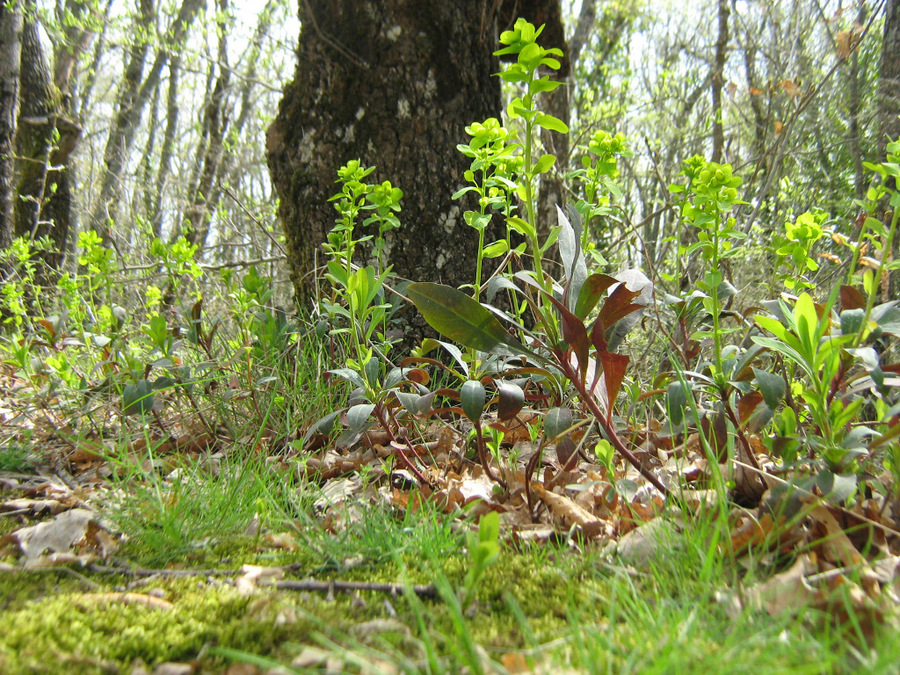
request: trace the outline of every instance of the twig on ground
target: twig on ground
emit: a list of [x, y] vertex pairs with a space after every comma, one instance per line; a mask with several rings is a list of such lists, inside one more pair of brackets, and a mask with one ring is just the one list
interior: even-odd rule
[[370, 582], [328, 581], [302, 580], [304, 581], [283, 580], [270, 584], [279, 590], [316, 591], [321, 592], [344, 591], [369, 591], [389, 593], [394, 596], [399, 596], [408, 588], [418, 596], [432, 598], [437, 597], [437, 589], [433, 584], [404, 586], [404, 584]]

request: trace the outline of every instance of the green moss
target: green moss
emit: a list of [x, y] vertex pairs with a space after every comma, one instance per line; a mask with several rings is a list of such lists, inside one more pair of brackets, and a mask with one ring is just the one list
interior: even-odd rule
[[[205, 645], [215, 644], [254, 653], [285, 657], [283, 644], [309, 642], [309, 634], [319, 626], [306, 612], [331, 625], [350, 625], [380, 615], [383, 611], [375, 601], [362, 608], [348, 595], [340, 595], [331, 601], [317, 595], [267, 591], [244, 596], [230, 585], [198, 579], [161, 580], [134, 591], [145, 593], [155, 588], [162, 590], [174, 609], [157, 609], [104, 598], [101, 591], [84, 592], [76, 579], [70, 582], [39, 574], [19, 575], [16, 584], [10, 584], [8, 574], [2, 590], [13, 590], [14, 598], [0, 619], [6, 628], [0, 636], [0, 672], [7, 674], [21, 673], [96, 672], [105, 661], [124, 667], [138, 657], [151, 666], [161, 661], [193, 660]], [[291, 610], [292, 622], [275, 622], [283, 610]]]

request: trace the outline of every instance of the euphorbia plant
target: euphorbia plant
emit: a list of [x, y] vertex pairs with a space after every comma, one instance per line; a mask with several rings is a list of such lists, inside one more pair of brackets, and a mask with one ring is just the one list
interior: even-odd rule
[[[535, 42], [542, 30], [519, 18], [513, 30], [501, 34], [502, 48], [497, 55], [515, 54], [518, 60], [500, 75], [506, 81], [522, 85], [524, 95], [514, 98], [507, 111], [511, 118], [523, 120], [523, 138], [508, 145], [522, 159], [515, 192], [523, 203], [522, 216], [512, 215], [506, 219], [510, 227], [526, 237], [532, 265], [505, 278], [501, 286], [523, 295], [532, 314], [534, 329], [528, 331], [512, 317], [484, 305], [456, 289], [433, 283], [413, 283], [406, 293], [432, 327], [446, 337], [477, 352], [522, 357], [531, 364], [530, 373], [550, 380], [566, 379], [574, 386], [578, 402], [597, 420], [613, 447], [661, 491], [668, 492], [660, 480], [635, 457], [617, 432], [613, 417], [613, 407], [630, 359], [609, 349], [606, 336], [617, 321], [644, 306], [632, 302], [639, 293], [619, 284], [595, 314], [599, 302], [618, 281], [613, 277], [589, 272], [581, 235], [561, 210], [557, 209], [558, 225], [544, 243], [538, 240], [536, 197], [537, 177], [553, 165], [556, 158], [550, 154], [536, 155], [536, 130], [538, 126], [561, 133], [569, 131], [563, 121], [541, 112], [537, 104], [539, 93], [555, 89], [560, 83], [538, 74], [539, 68], [558, 70], [560, 50], [542, 48]], [[464, 406], [470, 419], [480, 416], [484, 400], [482, 385], [465, 383], [462, 389]], [[557, 283], [544, 269], [541, 258], [557, 239], [564, 277]], [[523, 338], [514, 337], [496, 316], [504, 316]]]

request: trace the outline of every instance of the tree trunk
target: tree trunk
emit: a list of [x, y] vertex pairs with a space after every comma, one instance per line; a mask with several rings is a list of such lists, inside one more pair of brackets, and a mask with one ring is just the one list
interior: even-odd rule
[[16, 197], [15, 180], [15, 140], [19, 107], [19, 90], [21, 55], [21, 44], [23, 28], [23, 16], [21, 8], [14, 4], [0, 3], [0, 250], [9, 246], [13, 238]]
[[887, 0], [886, 8], [880, 69], [879, 113], [880, 135], [879, 149], [883, 151], [888, 142], [896, 141], [900, 135], [900, 0]]
[[[879, 105], [879, 123], [880, 139], [877, 145], [879, 153], [883, 158], [888, 143], [900, 140], [900, 0], [887, 0], [886, 5], [880, 70]], [[896, 298], [900, 292], [900, 274], [894, 272], [889, 280], [890, 298]], [[895, 237], [890, 255], [895, 260], [900, 254], [900, 241]], [[892, 178], [888, 178], [889, 186], [897, 190], [897, 182]], [[883, 218], [887, 221], [890, 216], [887, 212]]]
[[[204, 135], [208, 140], [197, 158], [198, 166], [202, 166], [197, 187], [192, 196], [191, 205], [187, 208], [181, 230], [188, 242], [193, 245], [203, 246], [207, 239], [211, 216], [217, 205], [219, 192], [215, 188], [223, 154], [223, 145], [228, 121], [225, 103], [229, 88], [231, 71], [227, 59], [227, 37], [230, 26], [221, 23], [218, 27], [219, 38], [218, 51], [218, 63], [219, 73], [205, 109], [204, 120]], [[228, 0], [218, 0], [218, 17], [227, 17], [228, 7]]]
[[[848, 76], [849, 84], [849, 94], [848, 107], [849, 127], [848, 142], [854, 165], [854, 181], [856, 198], [860, 201], [864, 198], [867, 186], [863, 162], [864, 158], [860, 126], [861, 104], [860, 81], [860, 65], [858, 48], [853, 44], [850, 59]], [[866, 17], [866, 9], [864, 4], [860, 3], [857, 12], [856, 22], [860, 27], [864, 24]]]
[[728, 30], [728, 23], [730, 12], [729, 0], [718, 0], [718, 34], [711, 78], [712, 90], [713, 142], [711, 161], [718, 163], [723, 162], [724, 148], [725, 144], [722, 95], [724, 83], [724, 71], [727, 58]]
[[[461, 0], [425, 3], [408, 0], [300, 0], [299, 15], [303, 28], [298, 47], [298, 65], [293, 81], [286, 86], [277, 116], [267, 133], [268, 166], [280, 201], [279, 213], [285, 232], [292, 279], [300, 306], [308, 306], [314, 293], [314, 254], [337, 218], [329, 199], [336, 191], [336, 170], [350, 160], [359, 159], [366, 165], [377, 165], [378, 181], [389, 180], [404, 191], [400, 228], [388, 234], [388, 256], [396, 274], [409, 279], [438, 281], [456, 286], [473, 281], [477, 234], [463, 223], [462, 212], [470, 206], [451, 199], [470, 163], [455, 147], [467, 140], [463, 126], [499, 114], [501, 106], [497, 59], [491, 55], [496, 43], [493, 16], [483, 17], [487, 4], [481, 0]], [[472, 17], [482, 17], [482, 31], [472, 29]], [[487, 237], [499, 236], [499, 227]]]
[[54, 128], [57, 103], [48, 60], [42, 49], [33, 7], [26, 5], [24, 10], [26, 14], [22, 39], [20, 94], [21, 99], [16, 144], [18, 160], [17, 173], [17, 187], [18, 199], [15, 210], [15, 236], [37, 239], [44, 233], [38, 231], [45, 184]]
[[[191, 25], [199, 12], [205, 5], [205, 0], [183, 0], [178, 13], [171, 23], [147, 76], [141, 81], [148, 48], [144, 39], [137, 36], [130, 55], [117, 105], [117, 113], [107, 141], [104, 158], [107, 167], [102, 180], [99, 199], [92, 213], [91, 226], [108, 244], [112, 237], [110, 224], [116, 220], [122, 192], [121, 185], [128, 157], [144, 110], [160, 80], [161, 74], [169, 59], [170, 54], [179, 52], [183, 49]], [[153, 0], [140, 0], [140, 15], [137, 28], [152, 30], [155, 13]]]

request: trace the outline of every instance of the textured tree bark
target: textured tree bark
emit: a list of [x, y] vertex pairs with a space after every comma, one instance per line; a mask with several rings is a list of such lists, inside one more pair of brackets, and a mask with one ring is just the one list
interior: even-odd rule
[[[21, 105], [16, 146], [18, 155], [17, 178], [18, 201], [15, 212], [15, 235], [36, 240], [46, 237], [53, 242], [54, 247], [39, 254], [51, 274], [62, 266], [73, 227], [72, 206], [72, 181], [70, 159], [81, 135], [81, 125], [69, 116], [70, 90], [78, 57], [89, 46], [94, 34], [89, 27], [88, 7], [80, 0], [69, 0], [65, 7], [73, 22], [65, 28], [63, 39], [55, 46], [52, 67], [39, 36], [33, 3], [25, 5], [25, 17], [22, 44], [20, 91]], [[42, 277], [41, 283], [50, 283], [50, 277]]]
[[314, 254], [337, 218], [332, 204], [326, 200], [336, 192], [336, 170], [353, 158], [378, 167], [377, 180], [389, 180], [404, 191], [400, 229], [389, 233], [388, 257], [398, 275], [409, 279], [438, 281], [456, 286], [473, 281], [477, 238], [461, 217], [467, 205], [451, 199], [470, 163], [455, 147], [466, 140], [464, 125], [500, 114], [501, 102], [497, 59], [491, 55], [497, 40], [495, 22], [483, 0], [420, 2], [409, 0], [299, 0], [299, 15], [303, 27], [298, 50], [299, 63], [293, 80], [286, 87], [277, 117], [268, 130], [267, 153], [271, 176], [280, 200], [280, 216], [285, 232], [292, 279], [300, 306], [308, 306], [314, 292]]
[[[42, 49], [37, 26], [33, 18], [26, 18], [22, 38], [22, 51], [20, 85], [20, 114], [16, 139], [17, 165], [17, 199], [15, 211], [15, 236], [36, 239], [40, 236], [38, 229], [53, 133], [57, 103], [48, 60]], [[25, 11], [31, 15], [32, 8], [26, 7]]]
[[21, 43], [23, 27], [23, 16], [20, 6], [0, 3], [0, 248], [8, 247], [13, 238], [16, 195], [15, 186], [15, 140], [19, 107], [19, 82], [21, 58]]

